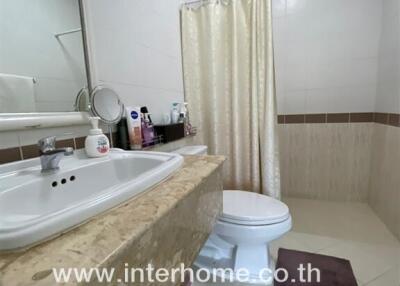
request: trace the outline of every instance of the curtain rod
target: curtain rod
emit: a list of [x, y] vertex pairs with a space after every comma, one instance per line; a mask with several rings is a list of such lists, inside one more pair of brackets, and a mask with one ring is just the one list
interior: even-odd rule
[[209, 2], [209, 0], [192, 0], [194, 1], [189, 1], [182, 3], [185, 5], [197, 4], [198, 3]]
[[182, 4], [183, 5], [189, 7], [189, 6], [198, 4], [199, 6], [199, 7], [203, 5], [214, 3], [221, 4], [219, 3], [226, 4], [228, 3], [228, 0], [194, 0], [192, 1], [187, 1]]
[[56, 33], [53, 35], [57, 38], [59, 38], [61, 36], [74, 33], [81, 32], [82, 30], [82, 28], [76, 28], [78, 29], [74, 29], [58, 33]]

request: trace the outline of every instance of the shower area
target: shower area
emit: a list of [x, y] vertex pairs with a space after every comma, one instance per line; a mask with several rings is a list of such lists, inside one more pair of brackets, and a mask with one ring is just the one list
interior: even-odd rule
[[399, 20], [400, 0], [273, 0], [273, 26], [276, 81], [276, 93], [278, 104], [278, 127], [280, 143], [281, 188], [283, 199], [289, 206], [294, 219], [293, 232], [276, 243], [276, 247], [292, 248], [350, 259], [359, 285], [399, 285], [400, 193], [400, 80], [400, 24]]

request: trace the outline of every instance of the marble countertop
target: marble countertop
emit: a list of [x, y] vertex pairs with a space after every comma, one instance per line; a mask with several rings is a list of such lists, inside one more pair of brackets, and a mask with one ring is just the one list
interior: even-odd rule
[[52, 276], [52, 268], [71, 267], [83, 267], [88, 268], [106, 264], [108, 260], [124, 253], [131, 243], [141, 237], [143, 233], [174, 208], [212, 173], [223, 164], [225, 158], [221, 156], [186, 156], [182, 167], [166, 180], [149, 190], [128, 201], [93, 218], [89, 221], [75, 228], [48, 241], [23, 251], [7, 253], [0, 253], [0, 286], [19, 285], [48, 285], [48, 276]]

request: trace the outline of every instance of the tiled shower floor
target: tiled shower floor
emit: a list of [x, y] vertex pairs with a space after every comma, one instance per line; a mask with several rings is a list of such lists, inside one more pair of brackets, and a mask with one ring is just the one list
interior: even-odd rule
[[[347, 203], [288, 198], [284, 200], [289, 207], [293, 218], [293, 230], [283, 237], [271, 244], [271, 252], [275, 259], [279, 247], [329, 255], [349, 259], [352, 266], [359, 285], [378, 286], [400, 286], [400, 243], [389, 231], [368, 205], [363, 203]], [[193, 283], [197, 285], [217, 285], [215, 284]]]

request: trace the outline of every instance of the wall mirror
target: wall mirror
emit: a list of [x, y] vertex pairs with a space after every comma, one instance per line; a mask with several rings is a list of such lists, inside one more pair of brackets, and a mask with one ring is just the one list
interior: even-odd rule
[[[66, 124], [77, 124], [83, 116], [75, 111], [86, 111], [86, 104], [77, 104], [76, 99], [79, 94], [81, 99], [89, 94], [91, 90], [89, 65], [87, 59], [87, 52], [83, 6], [81, 0], [0, 0], [0, 130], [53, 126], [50, 122], [46, 125], [46, 118], [54, 116], [64, 116]], [[68, 122], [68, 117], [75, 118], [72, 122]], [[14, 119], [22, 119], [17, 125]], [[36, 122], [35, 118], [40, 120]]]

